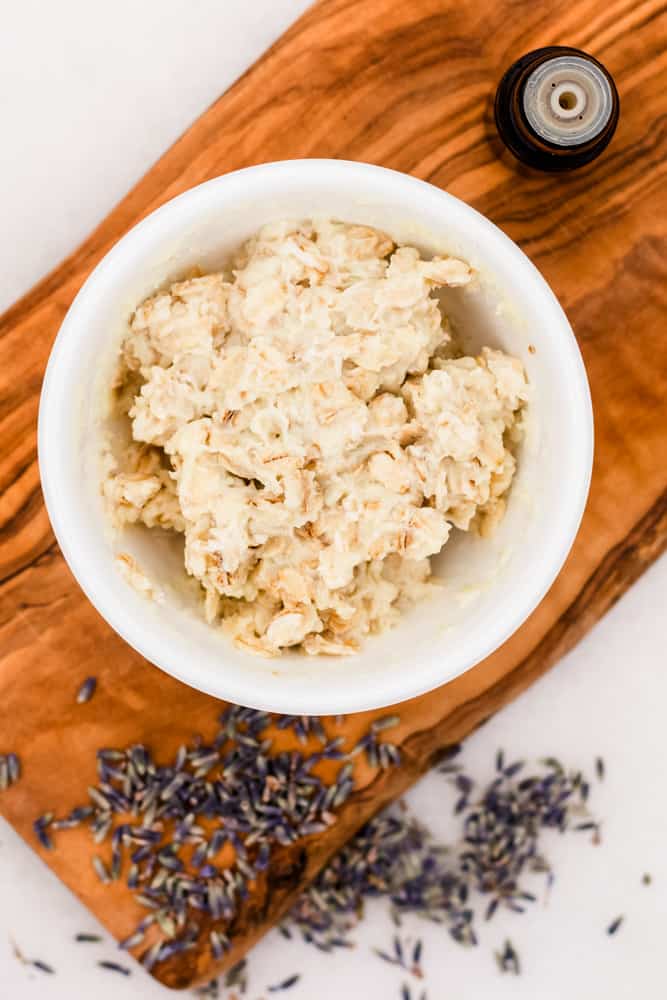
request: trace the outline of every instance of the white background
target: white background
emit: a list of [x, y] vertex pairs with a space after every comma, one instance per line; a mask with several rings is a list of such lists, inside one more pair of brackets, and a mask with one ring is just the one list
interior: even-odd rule
[[[488, 777], [499, 745], [511, 756], [556, 754], [574, 766], [591, 770], [597, 753], [607, 760], [607, 779], [595, 787], [591, 804], [603, 821], [603, 845], [593, 848], [585, 835], [553, 838], [549, 848], [558, 876], [547, 907], [538, 903], [528, 915], [507, 914], [482, 927], [481, 947], [467, 951], [455, 946], [441, 929], [416, 921], [406, 923], [405, 936], [422, 936], [428, 1000], [518, 997], [533, 1000], [664, 999], [667, 928], [667, 802], [664, 715], [667, 696], [666, 558], [648, 573], [592, 633], [542, 681], [467, 741], [463, 758], [473, 776]], [[224, 90], [308, 4], [302, 0], [117, 0], [112, 4], [66, 0], [53, 4], [26, 0], [3, 8], [0, 35], [0, 101], [3, 135], [0, 163], [0, 308], [6, 307], [73, 248], [200, 112]], [[84, 1000], [149, 1000], [169, 995], [135, 967], [128, 981], [96, 967], [97, 960], [118, 958], [112, 941], [90, 946], [72, 942], [76, 931], [105, 932], [6, 825], [0, 823], [0, 1000]], [[300, 971], [301, 983], [283, 995], [291, 1000], [333, 1000], [345, 996], [367, 1000], [399, 1000], [403, 975], [371, 954], [371, 946], [387, 947], [392, 931], [383, 906], [377, 904], [357, 931], [358, 948], [342, 957], [323, 956], [311, 948], [271, 935], [251, 954], [249, 1000], [266, 996], [266, 987]], [[442, 776], [430, 775], [408, 797], [417, 814], [449, 840], [454, 836], [451, 793]], [[519, 979], [498, 974], [491, 952], [509, 935], [522, 956], [524, 971]], [[21, 964], [12, 953], [11, 939], [29, 957], [39, 957], [57, 970], [51, 977]], [[605, 927], [620, 913], [626, 918], [616, 937], [606, 936]], [[644, 871], [654, 877], [650, 887], [640, 883]], [[412, 982], [413, 998], [422, 987]]]

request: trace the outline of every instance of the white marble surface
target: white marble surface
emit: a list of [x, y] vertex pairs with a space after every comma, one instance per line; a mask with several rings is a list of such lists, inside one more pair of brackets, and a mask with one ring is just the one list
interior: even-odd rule
[[[405, 935], [422, 936], [428, 1000], [517, 997], [545, 1000], [615, 1000], [665, 997], [663, 952], [667, 922], [667, 798], [664, 785], [667, 757], [663, 728], [667, 688], [664, 651], [667, 644], [667, 559], [660, 561], [587, 638], [544, 679], [467, 741], [463, 757], [473, 775], [488, 776], [497, 746], [531, 758], [554, 752], [573, 765], [591, 769], [597, 753], [607, 760], [607, 779], [595, 787], [592, 806], [603, 821], [603, 844], [596, 848], [585, 839], [553, 837], [549, 849], [558, 875], [548, 906], [537, 905], [529, 916], [505, 915], [483, 928], [480, 948], [461, 950], [440, 929], [416, 920], [406, 923]], [[4, 10], [0, 44], [0, 80], [5, 154], [0, 159], [0, 216], [4, 225], [0, 253], [0, 307], [7, 305], [74, 246], [200, 111], [254, 59], [307, 4], [299, 0], [145, 0], [142, 4], [121, 0], [105, 5], [66, 0], [54, 5], [26, 0]], [[73, 935], [82, 930], [105, 932], [6, 825], [0, 824], [0, 1000], [148, 1000], [169, 995], [136, 968], [128, 981], [96, 967], [97, 960], [118, 958], [109, 938], [101, 945], [74, 944]], [[357, 932], [358, 948], [339, 959], [271, 934], [252, 954], [248, 1000], [266, 996], [266, 987], [298, 971], [303, 979], [285, 995], [292, 1000], [333, 1000], [341, 995], [369, 1000], [398, 1000], [403, 976], [371, 954], [372, 945], [386, 946], [392, 931], [383, 905], [375, 905]], [[409, 795], [412, 808], [447, 839], [453, 837], [452, 795], [441, 777], [430, 775]], [[525, 973], [518, 979], [498, 974], [491, 952], [509, 934], [521, 954]], [[12, 940], [29, 957], [39, 957], [57, 969], [52, 977], [20, 964], [12, 952]], [[622, 912], [626, 919], [615, 938], [604, 934], [609, 921]], [[644, 871], [654, 877], [650, 887], [640, 884]]]

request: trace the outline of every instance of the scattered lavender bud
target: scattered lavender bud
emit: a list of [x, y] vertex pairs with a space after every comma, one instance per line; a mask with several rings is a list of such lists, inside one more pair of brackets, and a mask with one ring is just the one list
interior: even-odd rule
[[283, 981], [275, 985], [267, 987], [268, 992], [277, 992], [289, 989], [297, 983], [301, 978], [300, 974], [294, 974]]
[[0, 754], [0, 791], [4, 791], [17, 782], [21, 775], [21, 765], [19, 757], [16, 753], [11, 752], [6, 754]]
[[41, 960], [36, 959], [30, 961], [30, 965], [42, 972], [48, 974], [55, 974], [55, 970], [49, 965]]
[[97, 962], [98, 966], [106, 970], [115, 972], [129, 978], [131, 974], [131, 970], [128, 968], [111, 961], [104, 960]]
[[505, 942], [502, 952], [495, 952], [495, 957], [500, 971], [504, 973], [510, 973], [518, 976], [521, 971], [519, 957], [514, 947], [508, 938]]
[[97, 684], [97, 679], [90, 675], [82, 684], [77, 693], [76, 700], [77, 704], [83, 704], [89, 702], [93, 696], [95, 692]]
[[[582, 782], [581, 775], [568, 772], [551, 757], [540, 771], [524, 776], [520, 762], [506, 766], [504, 757], [496, 757], [496, 777], [474, 795], [475, 786], [469, 776], [458, 772], [452, 781], [463, 794], [456, 804], [461, 816], [462, 840], [456, 849], [441, 844], [398, 804], [371, 820], [333, 859], [295, 904], [286, 923], [300, 932], [304, 940], [327, 952], [347, 943], [367, 898], [382, 896], [388, 900], [392, 918], [399, 927], [402, 914], [413, 913], [447, 926], [452, 939], [465, 946], [475, 946], [477, 938], [473, 924], [475, 912], [469, 900], [473, 892], [487, 898], [484, 911], [489, 920], [501, 906], [520, 913], [536, 902], [536, 895], [520, 886], [524, 873], [544, 872], [549, 888], [554, 877], [540, 847], [543, 830], [567, 830], [587, 826], [586, 808], [574, 794]], [[412, 970], [393, 938], [388, 948], [373, 949], [382, 961]], [[510, 943], [510, 950], [502, 953], [509, 971], [516, 971], [519, 960]]]
[[[413, 1000], [413, 996], [410, 988], [407, 983], [403, 983], [401, 988], [401, 992], [400, 994], [401, 1000]], [[419, 996], [419, 1000], [427, 1000], [427, 996], [426, 991], [422, 991]]]

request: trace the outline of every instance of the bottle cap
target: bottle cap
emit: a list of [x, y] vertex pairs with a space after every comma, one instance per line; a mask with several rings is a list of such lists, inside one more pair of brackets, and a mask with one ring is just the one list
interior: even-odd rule
[[619, 97], [612, 77], [603, 65], [583, 51], [562, 46], [551, 46], [530, 52], [519, 59], [506, 71], [497, 89], [494, 106], [496, 125], [501, 138], [510, 151], [525, 164], [545, 171], [557, 171], [574, 169], [592, 161], [607, 147], [614, 133], [619, 115]]

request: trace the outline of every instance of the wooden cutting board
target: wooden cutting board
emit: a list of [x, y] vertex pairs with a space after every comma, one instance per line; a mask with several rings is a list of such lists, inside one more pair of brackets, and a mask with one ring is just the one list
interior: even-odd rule
[[[400, 793], [426, 769], [443, 746], [459, 740], [552, 665], [613, 603], [662, 550], [667, 539], [667, 97], [667, 8], [655, 0], [576, 0], [556, 6], [546, 0], [418, 0], [322, 0], [193, 125], [76, 252], [0, 319], [0, 422], [2, 496], [0, 514], [0, 751], [16, 750], [23, 760], [23, 778], [0, 796], [0, 810], [35, 848], [32, 821], [49, 808], [63, 813], [86, 798], [86, 786], [95, 779], [95, 749], [144, 741], [164, 761], [195, 732], [211, 737], [221, 704], [184, 687], [144, 661], [111, 632], [79, 591], [54, 542], [41, 497], [36, 459], [36, 419], [40, 385], [51, 343], [74, 294], [102, 255], [140, 217], [193, 184], [232, 169], [280, 158], [317, 156], [362, 159], [416, 174], [468, 201], [502, 227], [532, 257], [555, 289], [574, 326], [590, 376], [596, 417], [597, 452], [590, 500], [578, 540], [563, 572], [533, 617], [499, 652], [455, 682], [399, 708], [402, 721], [391, 737], [403, 747], [404, 765], [381, 774], [359, 764], [355, 776], [358, 788], [329, 831], [282, 852], [236, 922], [229, 962], [235, 961], [279, 916], [324, 862], [372, 813]], [[489, 110], [501, 72], [521, 53], [549, 43], [580, 46], [604, 61], [616, 79], [623, 111], [613, 144], [598, 162], [570, 176], [546, 176], [523, 169], [498, 144]], [[128, 933], [142, 914], [125, 885], [101, 886], [91, 869], [91, 841], [80, 830], [58, 836], [56, 851], [40, 851], [45, 861], [119, 939]], [[212, 975], [215, 964], [204, 947], [156, 967], [155, 975], [166, 984], [183, 987]], [[88, 674], [98, 675], [98, 692], [87, 705], [75, 704], [75, 692]], [[348, 718], [344, 730], [350, 741], [367, 726], [369, 715]]]

